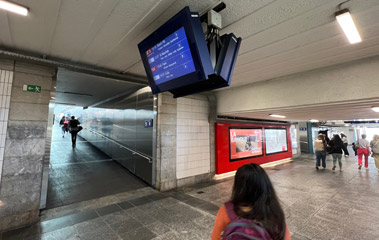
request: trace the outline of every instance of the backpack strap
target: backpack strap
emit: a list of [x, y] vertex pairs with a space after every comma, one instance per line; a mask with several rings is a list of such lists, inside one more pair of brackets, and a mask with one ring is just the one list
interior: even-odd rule
[[228, 202], [224, 204], [226, 208], [227, 212], [228, 215], [231, 221], [236, 220], [234, 219], [238, 219], [238, 217], [234, 210], [234, 204], [232, 202]]

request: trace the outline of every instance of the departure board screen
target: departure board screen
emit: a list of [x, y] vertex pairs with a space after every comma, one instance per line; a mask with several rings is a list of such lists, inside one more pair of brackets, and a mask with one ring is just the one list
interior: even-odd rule
[[182, 27], [176, 31], [154, 46], [146, 51], [146, 53], [153, 77], [157, 85], [196, 71], [188, 42], [184, 27]]

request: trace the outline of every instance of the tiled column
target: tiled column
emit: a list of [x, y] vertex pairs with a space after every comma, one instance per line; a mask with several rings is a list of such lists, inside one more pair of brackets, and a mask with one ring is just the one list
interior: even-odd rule
[[[9, 116], [6, 134], [5, 147], [0, 189], [0, 199], [4, 204], [0, 209], [0, 231], [19, 227], [30, 224], [37, 221], [39, 213], [41, 189], [42, 175], [42, 163], [45, 153], [45, 148], [46, 134], [50, 96], [50, 92], [52, 87], [52, 81], [56, 69], [14, 61], [8, 71], [13, 72], [13, 83], [10, 96]], [[23, 85], [37, 85], [43, 87], [40, 93], [23, 91]], [[2, 67], [0, 58], [0, 69]], [[8, 86], [10, 80], [8, 76]]]
[[1, 185], [1, 180], [3, 163], [5, 146], [6, 134], [7, 130], [9, 110], [10, 104], [10, 99], [12, 87], [13, 77], [13, 71], [1, 70], [0, 71], [0, 187]]
[[209, 115], [209, 101], [206, 95], [198, 95], [183, 97], [175, 99], [168, 93], [164, 93], [158, 95], [157, 138], [156, 188], [162, 191], [207, 180], [212, 177], [211, 171], [214, 171], [214, 161], [211, 161], [211, 153], [210, 149], [211, 145], [210, 138], [215, 134], [210, 134]]
[[197, 94], [199, 95], [195, 95], [178, 98], [177, 103], [177, 172], [178, 186], [186, 185], [201, 181], [201, 178], [208, 179], [209, 177], [211, 161], [210, 163], [209, 116], [209, 105], [208, 98], [204, 95]]

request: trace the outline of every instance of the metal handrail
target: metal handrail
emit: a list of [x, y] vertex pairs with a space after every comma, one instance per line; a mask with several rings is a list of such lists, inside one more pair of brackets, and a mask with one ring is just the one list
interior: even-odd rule
[[125, 146], [110, 138], [98, 132], [88, 128], [82, 128], [85, 129], [91, 132], [101, 136], [102, 137], [108, 140], [117, 145], [121, 148], [123, 148], [127, 150], [132, 152], [132, 154], [136, 154], [148, 160], [150, 164], [151, 162], [152, 164], [152, 158], [144, 155], [145, 154], [140, 153]]

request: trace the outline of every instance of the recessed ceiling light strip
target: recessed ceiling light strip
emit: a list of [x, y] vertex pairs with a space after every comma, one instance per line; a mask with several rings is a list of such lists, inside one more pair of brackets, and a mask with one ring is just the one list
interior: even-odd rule
[[2, 0], [0, 0], [0, 9], [1, 9], [15, 13], [20, 15], [27, 16], [29, 11], [28, 8], [25, 7], [17, 4]]

